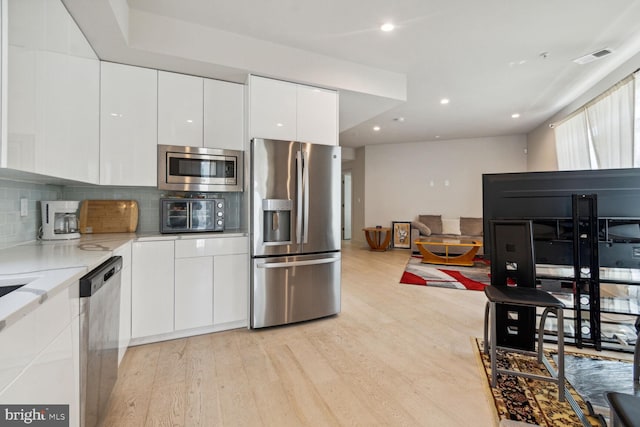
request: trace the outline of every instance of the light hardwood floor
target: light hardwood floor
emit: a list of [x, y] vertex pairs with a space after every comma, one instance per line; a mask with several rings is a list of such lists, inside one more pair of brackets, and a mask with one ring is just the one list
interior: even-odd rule
[[496, 426], [483, 378], [472, 350], [471, 337], [481, 337], [485, 298], [483, 292], [433, 288], [398, 284], [410, 251], [371, 252], [357, 244], [344, 243], [343, 248], [342, 281], [342, 312], [337, 316], [290, 326], [253, 331], [241, 329], [129, 348], [123, 361], [105, 425], [110, 426], [405, 426]]

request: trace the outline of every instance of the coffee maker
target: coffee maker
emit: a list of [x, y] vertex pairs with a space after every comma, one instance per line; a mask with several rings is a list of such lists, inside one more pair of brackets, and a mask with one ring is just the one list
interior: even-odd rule
[[77, 213], [79, 206], [79, 201], [41, 201], [42, 219], [42, 240], [67, 240], [80, 238], [80, 234], [78, 228], [78, 218]]

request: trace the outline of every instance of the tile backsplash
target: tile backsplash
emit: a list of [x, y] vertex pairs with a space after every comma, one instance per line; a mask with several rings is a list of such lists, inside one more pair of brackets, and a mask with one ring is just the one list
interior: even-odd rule
[[[139, 209], [139, 219], [137, 231], [141, 233], [157, 233], [159, 229], [159, 199], [168, 195], [154, 188], [142, 187], [77, 186], [68, 186], [28, 183], [6, 179], [0, 179], [0, 248], [7, 247], [26, 242], [36, 240], [41, 221], [40, 200], [77, 200], [94, 199], [109, 200], [120, 199], [137, 201]], [[225, 228], [230, 229], [240, 228], [243, 199], [243, 193], [221, 193], [214, 196], [224, 198], [226, 203], [226, 219]], [[20, 201], [23, 197], [28, 200], [28, 214], [24, 217], [20, 217]]]
[[[62, 186], [39, 184], [0, 179], [0, 247], [6, 247], [29, 241], [35, 241], [41, 222], [40, 200], [58, 200], [62, 198]], [[27, 216], [20, 216], [20, 202], [22, 198], [27, 199]]]

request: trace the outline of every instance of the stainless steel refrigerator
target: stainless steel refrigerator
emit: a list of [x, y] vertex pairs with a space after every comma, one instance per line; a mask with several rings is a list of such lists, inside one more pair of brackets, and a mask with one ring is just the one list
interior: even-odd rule
[[332, 315], [341, 312], [341, 255], [340, 251], [341, 203], [341, 152], [340, 147], [280, 140], [254, 139], [251, 144], [251, 232], [252, 246], [250, 328], [257, 328], [298, 322]]

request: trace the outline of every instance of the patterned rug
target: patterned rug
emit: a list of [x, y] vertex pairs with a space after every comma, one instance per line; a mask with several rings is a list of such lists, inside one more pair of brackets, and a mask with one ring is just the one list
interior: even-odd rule
[[487, 262], [479, 258], [476, 259], [473, 267], [450, 266], [430, 264], [423, 264], [420, 257], [412, 256], [407, 263], [405, 270], [399, 283], [415, 285], [444, 287], [457, 289], [478, 290], [482, 291], [486, 286], [490, 284], [490, 268]]
[[[487, 387], [493, 398], [499, 420], [510, 420], [547, 427], [582, 427], [583, 423], [567, 401], [561, 402], [557, 401], [557, 386], [553, 383], [508, 375], [499, 374], [497, 388], [491, 388], [490, 357], [484, 354], [482, 340], [476, 338], [473, 343], [475, 351], [479, 361], [482, 365], [486, 380]], [[511, 352], [504, 353], [499, 351], [498, 365], [502, 368], [525, 371], [541, 375], [548, 375], [547, 369], [534, 358]], [[567, 380], [567, 388], [593, 427], [602, 425], [597, 417], [588, 415], [590, 411], [583, 399]], [[545, 350], [545, 354], [555, 368], [551, 352]], [[565, 355], [581, 356], [565, 351]]]

